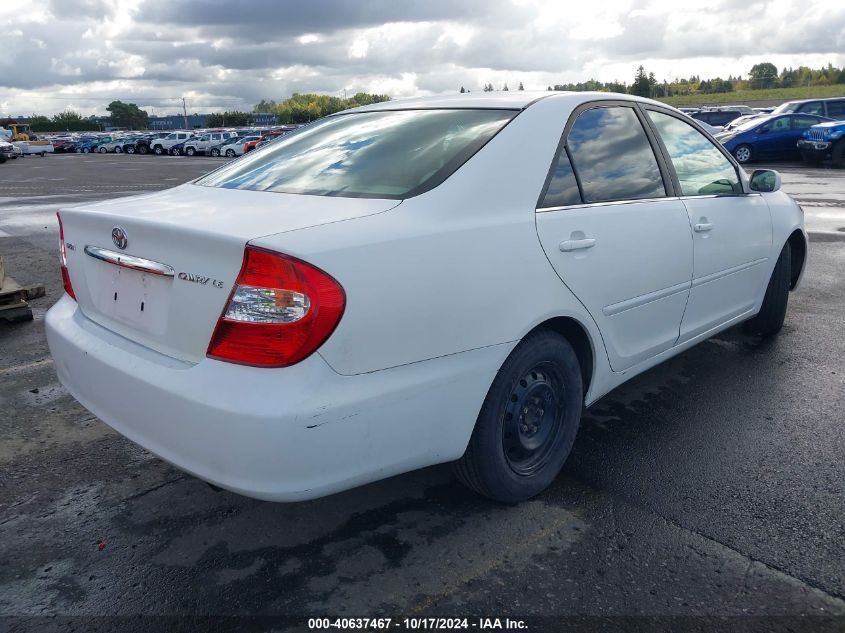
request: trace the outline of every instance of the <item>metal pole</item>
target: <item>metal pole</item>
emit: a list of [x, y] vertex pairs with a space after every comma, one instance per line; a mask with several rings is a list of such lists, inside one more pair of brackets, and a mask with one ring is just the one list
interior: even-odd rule
[[187, 130], [188, 128], [187, 116], [186, 107], [186, 102], [184, 97], [182, 97], [183, 107], [183, 113], [184, 129]]

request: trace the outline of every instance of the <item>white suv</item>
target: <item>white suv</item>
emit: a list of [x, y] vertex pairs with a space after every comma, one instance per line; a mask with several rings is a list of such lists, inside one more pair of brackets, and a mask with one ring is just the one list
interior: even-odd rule
[[193, 140], [185, 145], [184, 151], [186, 155], [191, 156], [198, 154], [204, 154], [213, 146], [219, 145], [232, 138], [237, 136], [236, 132], [219, 132], [207, 133]]
[[186, 141], [194, 135], [190, 132], [174, 132], [163, 138], [157, 139], [154, 140], [151, 147], [152, 152], [157, 155], [161, 155], [168, 154], [170, 149], [175, 145]]

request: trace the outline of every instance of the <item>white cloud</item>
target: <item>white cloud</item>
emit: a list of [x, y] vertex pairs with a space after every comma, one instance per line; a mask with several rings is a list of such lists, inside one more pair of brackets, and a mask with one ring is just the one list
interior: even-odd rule
[[631, 81], [639, 63], [661, 79], [697, 74], [705, 78], [744, 74], [758, 61], [771, 61], [778, 66], [845, 64], [845, 4], [821, 0], [716, 0], [706, 3], [684, 3], [673, 0], [610, 0], [572, 3], [555, 0], [428, 0], [419, 3], [390, 0], [250, 0], [248, 11], [238, 1], [169, 0], [0, 0], [0, 31], [17, 42], [0, 54], [0, 115], [56, 112], [73, 106], [85, 112], [103, 112], [110, 99], [128, 99], [159, 113], [175, 112], [185, 95], [191, 110], [245, 109], [263, 98], [280, 99], [294, 92], [316, 91], [334, 94], [363, 90], [397, 97], [467, 89], [478, 90], [486, 83], [542, 89], [548, 85], [589, 79]]

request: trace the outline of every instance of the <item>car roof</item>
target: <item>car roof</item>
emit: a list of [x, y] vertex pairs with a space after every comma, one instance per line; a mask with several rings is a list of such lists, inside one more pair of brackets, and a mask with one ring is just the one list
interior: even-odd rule
[[523, 109], [540, 100], [551, 99], [559, 99], [571, 101], [573, 106], [600, 99], [609, 100], [628, 100], [665, 106], [667, 105], [652, 100], [620, 93], [602, 92], [531, 91], [511, 91], [449, 94], [391, 100], [343, 111], [337, 114], [346, 114], [354, 112], [424, 109]]

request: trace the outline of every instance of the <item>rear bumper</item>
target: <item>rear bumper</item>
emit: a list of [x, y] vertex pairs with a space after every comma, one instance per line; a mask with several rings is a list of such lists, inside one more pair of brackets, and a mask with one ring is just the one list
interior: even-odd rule
[[318, 497], [420, 467], [456, 459], [463, 454], [486, 391], [513, 345], [504, 344], [358, 376], [340, 376], [317, 354], [292, 367], [280, 369], [251, 368], [207, 359], [193, 366], [154, 352], [107, 330], [84, 317], [74, 301], [65, 295], [46, 315], [47, 338], [59, 379], [79, 402], [115, 430], [179, 468], [226, 489], [257, 498], [281, 501], [293, 501]]

